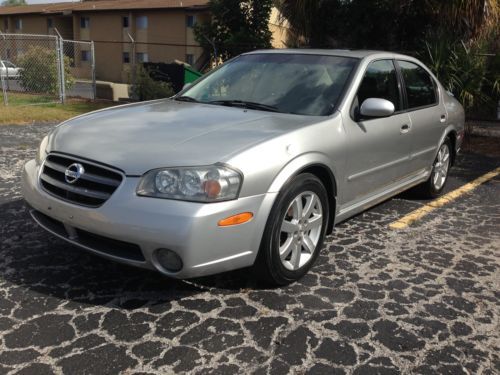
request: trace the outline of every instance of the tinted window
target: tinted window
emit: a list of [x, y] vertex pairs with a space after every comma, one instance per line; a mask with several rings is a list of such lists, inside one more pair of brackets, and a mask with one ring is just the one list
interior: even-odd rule
[[257, 103], [275, 107], [278, 112], [322, 116], [331, 114], [355, 65], [358, 60], [344, 57], [283, 53], [257, 54], [243, 55], [227, 63], [183, 94], [192, 97], [200, 102], [227, 101], [243, 101]]
[[90, 51], [81, 51], [81, 57], [82, 61], [90, 61]]
[[138, 29], [144, 29], [148, 28], [148, 17], [146, 16], [140, 16], [136, 18], [136, 25]]
[[80, 21], [81, 21], [81, 27], [82, 29], [86, 29], [89, 28], [90, 24], [90, 19], [87, 17], [82, 17]]
[[436, 90], [431, 76], [421, 67], [413, 63], [402, 61], [398, 61], [405, 84], [409, 108], [414, 108], [432, 105], [438, 102], [437, 101]]
[[186, 22], [186, 26], [189, 28], [193, 28], [195, 23], [195, 17], [191, 15], [189, 15], [188, 17], [187, 15]]
[[145, 63], [149, 62], [149, 58], [147, 53], [146, 53], [138, 52], [140, 53], [136, 53], [136, 58], [137, 62], [141, 63]]
[[385, 99], [393, 103], [396, 111], [401, 110], [401, 100], [399, 90], [396, 70], [392, 60], [379, 60], [371, 63], [368, 67], [358, 92], [358, 100], [360, 106], [367, 98], [380, 98]]

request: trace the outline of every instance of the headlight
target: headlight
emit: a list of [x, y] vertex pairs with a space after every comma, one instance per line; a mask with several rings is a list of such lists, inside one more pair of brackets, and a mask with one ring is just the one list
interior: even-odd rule
[[39, 165], [44, 161], [46, 156], [47, 156], [47, 152], [46, 152], [48, 141], [48, 136], [45, 136], [41, 142], [36, 154], [35, 160], [37, 165]]
[[143, 196], [201, 202], [213, 202], [237, 199], [243, 177], [236, 171], [230, 168], [223, 166], [209, 166], [207, 167], [169, 168], [153, 170], [145, 174], [138, 185], [137, 194]]

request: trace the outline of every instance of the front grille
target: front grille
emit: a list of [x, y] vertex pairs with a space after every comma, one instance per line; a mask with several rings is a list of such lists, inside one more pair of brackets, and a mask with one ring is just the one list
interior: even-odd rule
[[[57, 197], [69, 202], [90, 207], [98, 207], [108, 200], [113, 193], [121, 183], [123, 178], [122, 174], [109, 168], [100, 166], [96, 164], [70, 157], [57, 154], [50, 154], [44, 162], [42, 172], [40, 176], [40, 183], [44, 190]], [[66, 182], [65, 171], [74, 163], [80, 163], [84, 169], [84, 173], [73, 183]]]
[[110, 238], [85, 231], [81, 229], [72, 227], [73, 231], [71, 237], [63, 223], [44, 214], [35, 210], [30, 210], [31, 214], [35, 221], [47, 230], [75, 243], [91, 249], [97, 252], [128, 260], [139, 262], [144, 262], [145, 259], [140, 247], [135, 244]]

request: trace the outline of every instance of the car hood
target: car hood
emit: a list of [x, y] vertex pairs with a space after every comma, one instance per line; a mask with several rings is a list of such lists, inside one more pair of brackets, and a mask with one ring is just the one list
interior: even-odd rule
[[167, 99], [158, 101], [129, 105], [100, 111], [78, 117], [68, 121], [55, 128], [49, 137], [48, 150], [65, 153], [100, 162], [120, 169], [129, 175], [141, 175], [151, 169], [163, 167], [209, 165], [227, 160], [231, 156], [252, 146], [304, 126], [321, 121], [321, 117], [301, 116], [203, 104], [180, 102]]

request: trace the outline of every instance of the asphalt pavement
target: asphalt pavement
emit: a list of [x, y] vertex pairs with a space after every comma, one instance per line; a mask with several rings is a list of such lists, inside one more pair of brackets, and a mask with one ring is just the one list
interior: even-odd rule
[[[390, 223], [427, 203], [403, 194], [339, 225], [331, 236], [311, 272], [299, 282], [283, 288], [267, 288], [254, 282], [251, 271], [246, 270], [189, 281], [171, 280], [156, 273], [123, 266], [80, 251], [40, 229], [29, 217], [21, 199], [19, 177], [23, 163], [33, 157], [39, 141], [51, 125], [0, 126], [0, 374], [164, 374], [173, 373], [212, 374], [399, 374], [500, 374], [500, 177], [496, 177], [402, 230], [389, 229]], [[460, 156], [446, 190], [457, 188], [500, 165], [500, 159], [467, 152]]]

